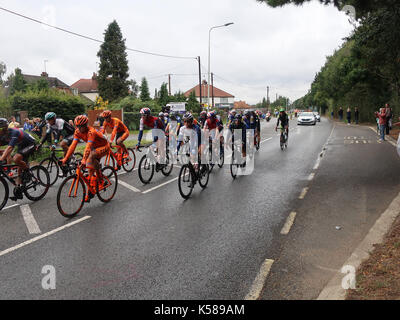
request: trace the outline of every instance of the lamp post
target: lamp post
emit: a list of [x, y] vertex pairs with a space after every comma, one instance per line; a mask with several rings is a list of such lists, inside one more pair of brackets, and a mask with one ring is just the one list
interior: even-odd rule
[[209, 31], [209, 42], [208, 59], [208, 80], [207, 85], [208, 93], [207, 98], [208, 96], [207, 103], [207, 110], [209, 110], [210, 92], [210, 55], [211, 33], [212, 30], [217, 28], [226, 27], [235, 23], [232, 22], [231, 23], [227, 23], [223, 25], [211, 27]]

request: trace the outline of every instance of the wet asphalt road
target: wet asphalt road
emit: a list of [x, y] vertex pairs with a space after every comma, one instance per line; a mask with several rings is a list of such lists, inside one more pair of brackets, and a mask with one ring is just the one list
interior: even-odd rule
[[[282, 153], [279, 147], [279, 138], [272, 128], [275, 124], [275, 118], [272, 123], [263, 123], [261, 148], [255, 158], [255, 169], [252, 175], [239, 177], [233, 181], [227, 165], [223, 169], [215, 168], [211, 175], [208, 187], [203, 191], [196, 185], [191, 198], [184, 202], [180, 195], [176, 178], [180, 168], [175, 168], [171, 176], [166, 178], [157, 172], [151, 184], [143, 187], [135, 170], [132, 174], [123, 174], [118, 178], [141, 191], [136, 192], [119, 184], [116, 196], [112, 202], [104, 205], [96, 198], [86, 205], [78, 216], [72, 220], [67, 220], [58, 213], [56, 202], [56, 194], [60, 181], [49, 192], [44, 200], [34, 203], [23, 200], [17, 204], [28, 204], [40, 229], [41, 234], [29, 234], [19, 206], [3, 209], [0, 216], [0, 299], [243, 299], [248, 293], [263, 261], [268, 258], [279, 257], [286, 244], [280, 232], [289, 213], [299, 206], [299, 195], [303, 188], [309, 185], [308, 179], [323, 147], [332, 135], [333, 123], [324, 118], [315, 126], [299, 127], [292, 120], [288, 149]], [[42, 268], [47, 265], [54, 266], [56, 274], [56, 290], [46, 290], [42, 289]], [[74, 221], [79, 223], [49, 235], [45, 234]], [[14, 247], [41, 235], [42, 239], [18, 248]], [[279, 298], [279, 293], [264, 298]], [[16, 249], [7, 253], [3, 251], [10, 248]], [[91, 217], [86, 220], [78, 221], [87, 216]]]

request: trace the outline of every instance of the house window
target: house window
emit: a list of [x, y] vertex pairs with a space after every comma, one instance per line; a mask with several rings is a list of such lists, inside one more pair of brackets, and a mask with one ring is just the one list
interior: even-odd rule
[[229, 103], [228, 98], [220, 98], [220, 103], [228, 103], [228, 101]]

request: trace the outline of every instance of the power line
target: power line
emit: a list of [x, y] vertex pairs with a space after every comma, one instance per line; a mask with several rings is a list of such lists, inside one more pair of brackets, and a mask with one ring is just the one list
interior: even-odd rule
[[[7, 9], [0, 6], [0, 10], [2, 10], [9, 13], [23, 18], [32, 21], [58, 30], [76, 36], [89, 40], [94, 41], [100, 43], [104, 43], [103, 41], [87, 36], [71, 31], [58, 27], [51, 25], [41, 21], [21, 14]], [[197, 59], [197, 57], [191, 57], [177, 56], [160, 54], [146, 51], [129, 48], [125, 48], [130, 51], [156, 56], [168, 58], [183, 59]]]

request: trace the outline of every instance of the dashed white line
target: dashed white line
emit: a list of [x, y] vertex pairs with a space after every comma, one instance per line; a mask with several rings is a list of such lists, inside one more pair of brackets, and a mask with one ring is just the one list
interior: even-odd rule
[[178, 180], [179, 177], [177, 177], [173, 179], [159, 185], [147, 190], [142, 192], [144, 194], [146, 194], [159, 188], [163, 187], [163, 186], [175, 181]]
[[118, 180], [118, 183], [130, 190], [136, 193], [140, 193], [141, 192], [140, 190], [136, 188], [121, 180]]
[[283, 235], [287, 235], [289, 232], [294, 222], [296, 216], [296, 212], [291, 212], [286, 221], [285, 224], [282, 229], [280, 233]]
[[12, 208], [18, 206], [20, 206], [20, 204], [15, 204], [8, 206], [2, 209], [2, 211]]
[[41, 232], [39, 227], [34, 217], [28, 204], [24, 205], [23, 204], [20, 208], [23, 218], [30, 234], [40, 234]]
[[76, 224], [91, 218], [91, 216], [86, 216], [82, 218], [70, 223], [46, 233], [31, 239], [20, 244], [0, 252], [0, 256], [2, 256], [32, 243], [49, 236], [54, 234], [62, 230], [70, 227]]
[[253, 283], [249, 293], [246, 295], [245, 300], [257, 300], [259, 297], [263, 288], [267, 277], [273, 264], [274, 260], [266, 259], [262, 265], [260, 270], [258, 274]]
[[308, 176], [308, 181], [312, 181], [314, 179], [315, 175], [315, 173], [311, 173], [309, 177]]
[[317, 170], [319, 168], [320, 162], [320, 158], [319, 156], [314, 167], [313, 166], [313, 170]]
[[308, 187], [305, 187], [302, 191], [299, 197], [300, 200], [304, 199], [309, 189]]

